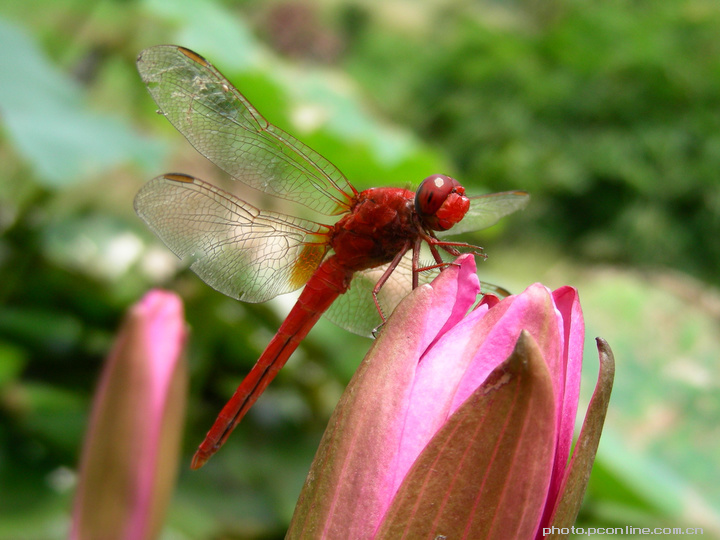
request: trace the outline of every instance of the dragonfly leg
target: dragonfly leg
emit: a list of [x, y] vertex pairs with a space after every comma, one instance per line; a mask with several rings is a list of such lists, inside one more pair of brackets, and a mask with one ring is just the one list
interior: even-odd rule
[[372, 292], [374, 302], [382, 321], [383, 325], [387, 320], [378, 301], [378, 294], [383, 285], [385, 284], [404, 256], [410, 248], [410, 242], [408, 241], [399, 252], [398, 252], [390, 263], [387, 269], [379, 279], [375, 285]]
[[[479, 256], [485, 259], [488, 257], [482, 252], [483, 248], [463, 242], [450, 242], [442, 241], [431, 235], [423, 235], [418, 241], [418, 245], [415, 249], [419, 253], [419, 243], [424, 240], [427, 244], [432, 254], [436, 264], [422, 267], [418, 267], [417, 262], [417, 256], [414, 256], [413, 263], [413, 283], [415, 288], [417, 281], [417, 273], [432, 270], [438, 268], [444, 268], [448, 266], [457, 264], [453, 261], [443, 261], [437, 248], [439, 247], [453, 256], [457, 257], [464, 253], [469, 253], [475, 256]], [[466, 248], [464, 252], [457, 249], [457, 247]]]
[[473, 245], [465, 242], [450, 242], [438, 239], [433, 236], [428, 236], [424, 239], [427, 243], [437, 263], [440, 264], [442, 261], [437, 250], [437, 247], [456, 257], [464, 253], [467, 253], [487, 259], [487, 255], [483, 254], [483, 247]]
[[422, 238], [417, 238], [413, 246], [412, 269], [412, 288], [413, 290], [418, 287], [419, 281], [419, 273], [422, 269], [419, 269], [419, 263], [420, 251], [422, 243]]
[[[467, 253], [487, 259], [487, 255], [483, 251], [482, 247], [462, 242], [449, 242], [441, 241], [437, 243], [440, 248], [455, 256], [458, 256], [463, 253]], [[459, 250], [456, 248], [464, 248], [464, 251]]]

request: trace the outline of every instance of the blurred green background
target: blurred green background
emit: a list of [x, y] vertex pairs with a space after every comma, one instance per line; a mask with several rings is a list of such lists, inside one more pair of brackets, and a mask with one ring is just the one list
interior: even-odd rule
[[[163, 0], [29, 0], [0, 6], [0, 539], [53, 539], [66, 537], [78, 457], [95, 381], [124, 310], [152, 286], [164, 286], [182, 294], [192, 332], [189, 348], [191, 392], [183, 453], [185, 465], [218, 411], [277, 328], [291, 301], [284, 297], [262, 305], [241, 304], [216, 293], [187, 271], [135, 216], [131, 201], [142, 183], [159, 174], [178, 170], [218, 183], [223, 177], [160, 116], [135, 71], [134, 60], [142, 48], [166, 42], [187, 46], [208, 58], [271, 120], [334, 161], [358, 189], [379, 185], [414, 186], [428, 174], [443, 172], [458, 178], [471, 194], [521, 188], [533, 194], [528, 209], [469, 239], [486, 247], [489, 259], [480, 266], [481, 278], [517, 291], [538, 280], [553, 288], [569, 283], [579, 289], [588, 327], [582, 399], [588, 401], [598, 369], [593, 337], [606, 337], [617, 355], [616, 383], [603, 439], [578, 526], [703, 526], [706, 537], [720, 538], [720, 331], [720, 4], [715, 0], [322, 1], [318, 2]], [[371, 342], [321, 321], [221, 452], [199, 473], [182, 468], [163, 539], [282, 538], [328, 415]]]

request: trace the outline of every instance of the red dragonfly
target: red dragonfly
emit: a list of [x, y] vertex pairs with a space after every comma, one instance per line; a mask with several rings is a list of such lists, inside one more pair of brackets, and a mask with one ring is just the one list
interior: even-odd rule
[[[439, 173], [423, 180], [416, 192], [398, 188], [373, 188], [358, 192], [332, 163], [295, 138], [269, 123], [228, 80], [200, 55], [178, 46], [156, 46], [143, 51], [137, 59], [138, 70], [160, 111], [198, 151], [237, 180], [253, 188], [305, 206], [326, 216], [340, 216], [333, 224], [325, 224], [260, 209], [200, 179], [179, 173], [160, 175], [146, 184], [135, 197], [135, 211], [178, 257], [191, 259], [190, 268], [211, 287], [233, 298], [248, 302], [262, 302], [306, 285], [291, 311], [257, 362], [220, 413], [192, 460], [191, 468], [200, 468], [220, 447], [324, 312], [334, 323], [362, 335], [371, 335], [404, 295], [420, 284], [428, 281], [447, 264], [441, 252], [454, 256], [466, 251], [483, 257], [480, 247], [440, 239], [449, 228], [455, 234], [485, 228], [526, 205], [530, 197], [525, 192], [513, 191], [468, 198], [463, 187], [455, 180]], [[425, 244], [434, 260], [429, 266], [420, 263], [421, 245]]]

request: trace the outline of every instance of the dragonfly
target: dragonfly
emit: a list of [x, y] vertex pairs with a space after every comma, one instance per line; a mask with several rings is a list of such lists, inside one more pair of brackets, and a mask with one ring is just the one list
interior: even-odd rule
[[[190, 463], [193, 470], [202, 466], [219, 449], [324, 312], [330, 320], [355, 333], [371, 336], [407, 293], [433, 277], [462, 252], [484, 257], [481, 247], [445, 239], [446, 235], [484, 229], [527, 204], [530, 196], [521, 190], [468, 197], [459, 181], [441, 173], [426, 177], [415, 192], [405, 188], [381, 187], [358, 191], [335, 165], [305, 144], [267, 121], [235, 87], [202, 56], [186, 48], [163, 44], [142, 51], [136, 60], [139, 73], [163, 116], [204, 156], [240, 183], [278, 198], [289, 200], [327, 218], [324, 223], [258, 208], [240, 198], [198, 178], [180, 173], [163, 174], [146, 183], [136, 195], [133, 207], [153, 232], [208, 285], [232, 298], [246, 302], [262, 302], [305, 286], [296, 302], [258, 360], [218, 416]], [[510, 294], [502, 288], [482, 284], [500, 296]], [[426, 262], [421, 261], [421, 250], [430, 251]]]

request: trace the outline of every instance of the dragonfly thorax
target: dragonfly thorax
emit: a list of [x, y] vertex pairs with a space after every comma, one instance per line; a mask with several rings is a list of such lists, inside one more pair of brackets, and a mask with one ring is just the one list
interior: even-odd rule
[[341, 219], [335, 226], [330, 244], [343, 265], [355, 271], [371, 268], [389, 262], [413, 240], [420, 234], [414, 215], [414, 193], [405, 189], [393, 188], [372, 188], [359, 193], [351, 212]]

